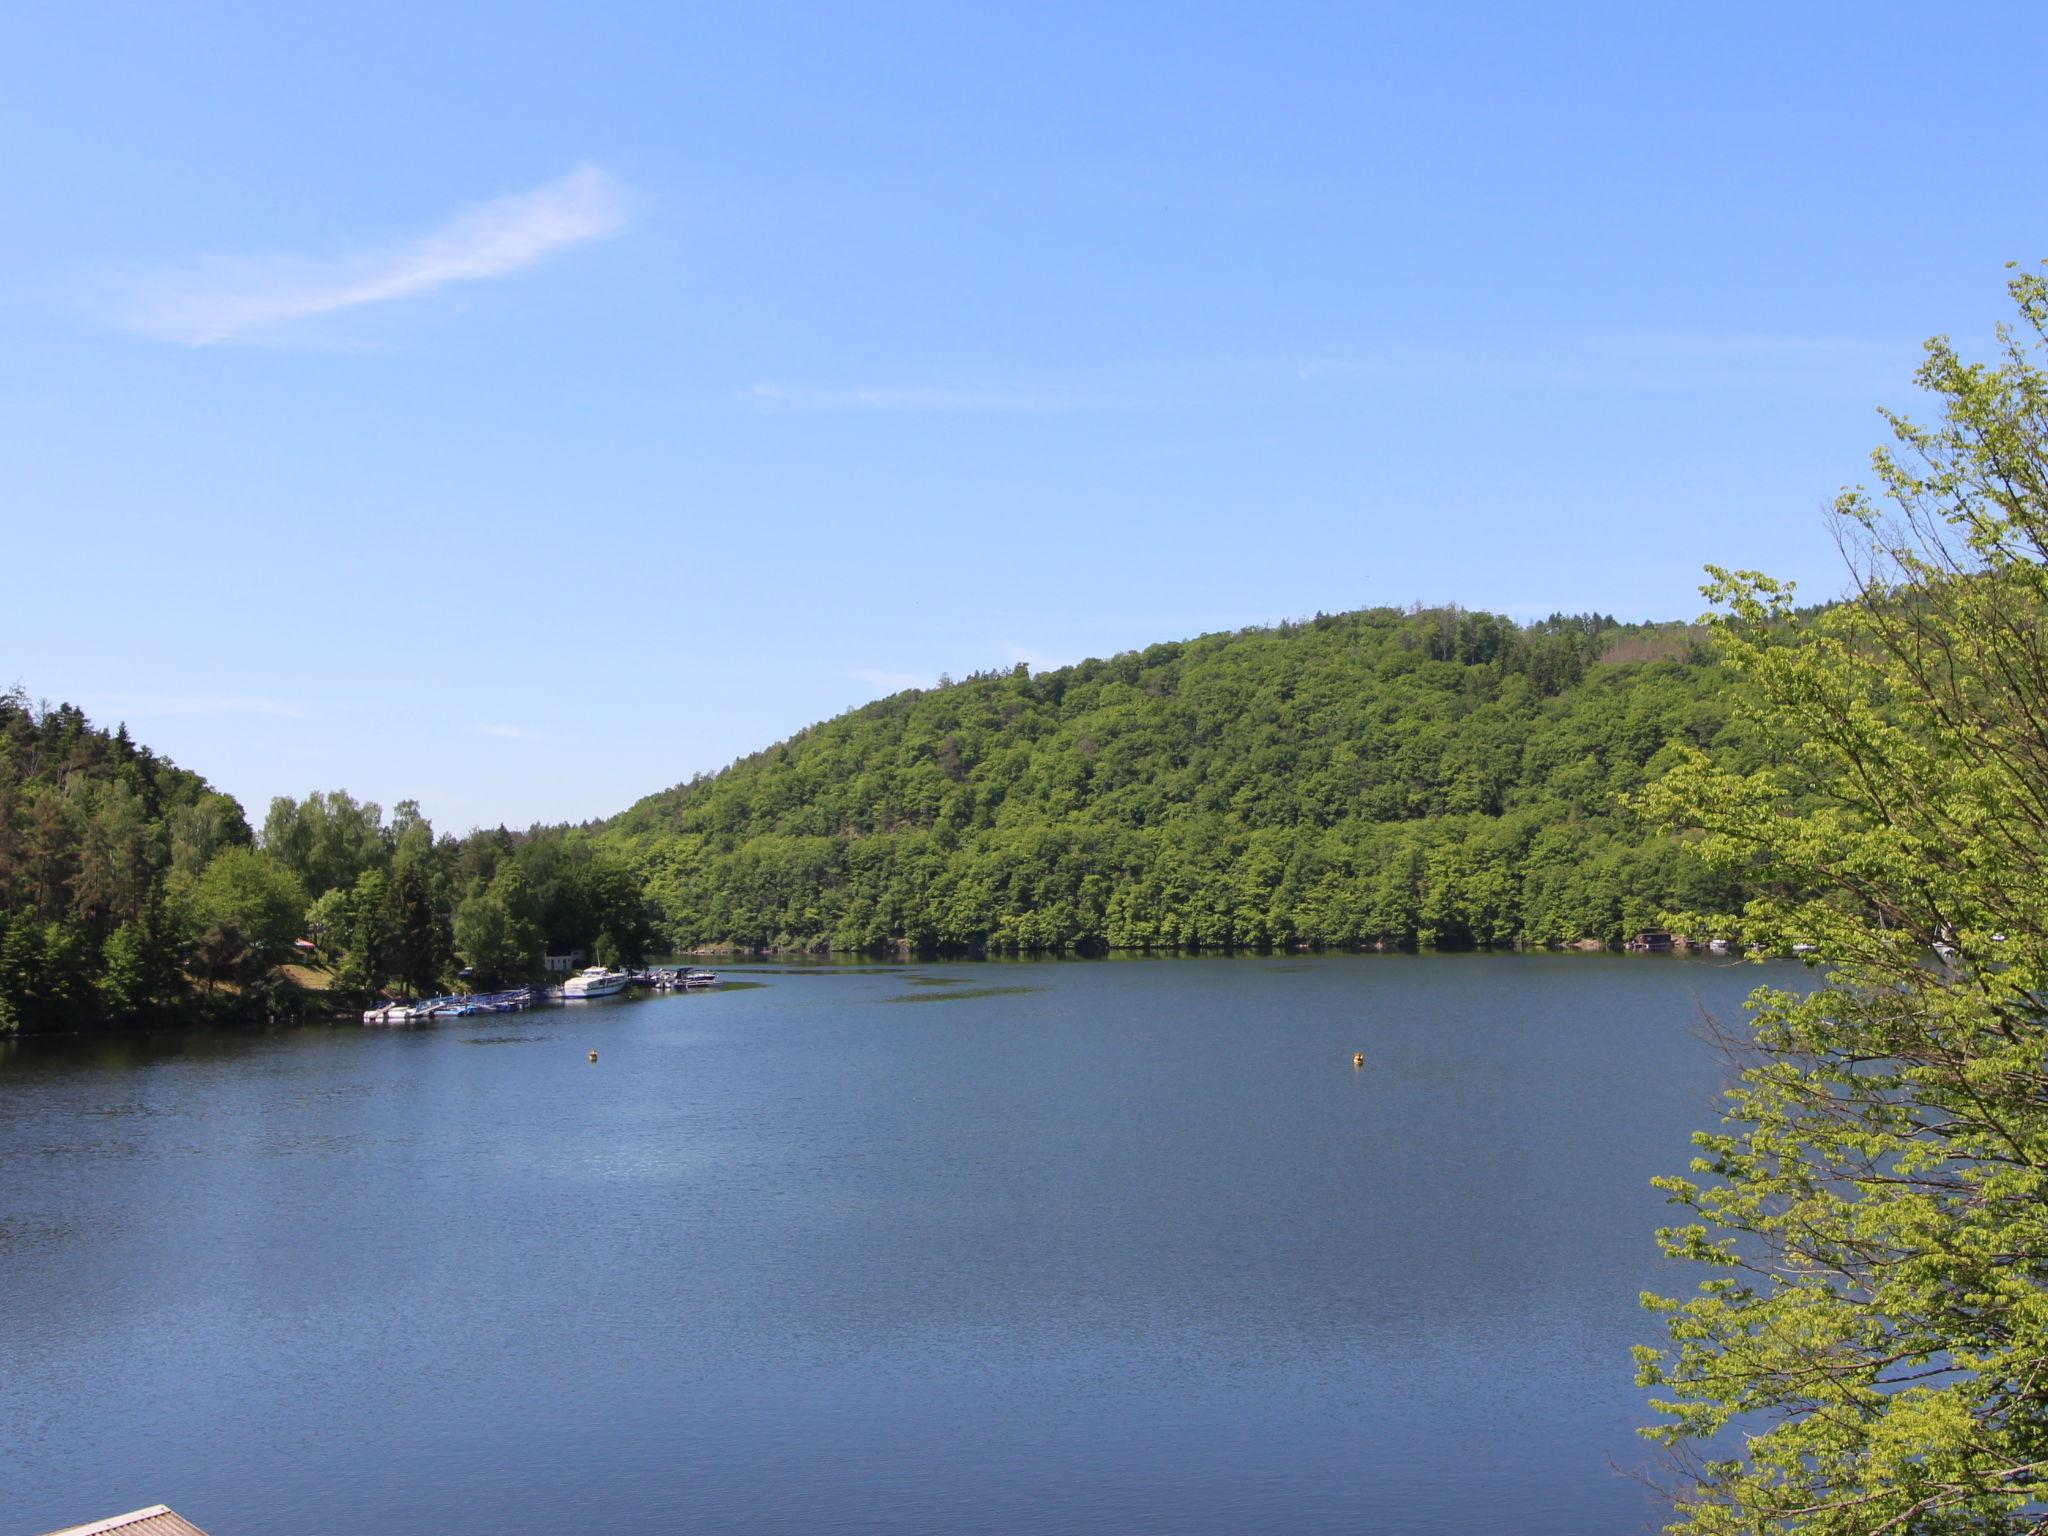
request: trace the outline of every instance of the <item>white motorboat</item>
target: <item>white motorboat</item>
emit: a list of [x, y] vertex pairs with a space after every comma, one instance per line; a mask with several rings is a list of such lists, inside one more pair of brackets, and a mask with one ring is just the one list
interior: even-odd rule
[[685, 971], [681, 979], [683, 987], [705, 987], [719, 985], [721, 979], [715, 972], [699, 969]]
[[625, 988], [629, 979], [628, 972], [610, 970], [601, 966], [593, 966], [568, 979], [562, 987], [564, 1000], [599, 997], [617, 994]]

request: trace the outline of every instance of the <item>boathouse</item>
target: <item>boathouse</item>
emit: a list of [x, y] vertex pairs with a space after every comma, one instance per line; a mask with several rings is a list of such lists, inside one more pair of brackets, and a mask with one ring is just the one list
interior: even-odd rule
[[47, 1536], [207, 1536], [204, 1532], [163, 1505], [159, 1504], [120, 1515], [47, 1533]]

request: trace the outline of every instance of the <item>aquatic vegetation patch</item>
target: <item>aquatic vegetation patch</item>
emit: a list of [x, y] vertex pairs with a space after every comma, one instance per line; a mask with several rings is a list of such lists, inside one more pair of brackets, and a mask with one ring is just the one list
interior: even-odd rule
[[[904, 977], [907, 968], [899, 966], [818, 965], [792, 968], [746, 967], [746, 974], [797, 977]], [[728, 978], [724, 984], [727, 989], [736, 984]]]
[[959, 1001], [1042, 992], [1047, 988], [1033, 985], [1005, 985], [999, 986], [970, 987], [954, 990], [902, 994], [884, 999], [884, 1003], [931, 1003], [949, 1001]]

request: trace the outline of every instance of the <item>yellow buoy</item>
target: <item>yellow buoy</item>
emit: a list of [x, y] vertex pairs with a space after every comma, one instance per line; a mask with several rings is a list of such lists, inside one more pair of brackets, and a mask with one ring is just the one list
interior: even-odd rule
[[588, 1058], [591, 1063], [596, 1063], [598, 1060], [598, 1052], [594, 1049], [588, 1052]]
[[1363, 1067], [1365, 1060], [1363, 1052], [1354, 1053], [1353, 1061], [1354, 1067], [1359, 1068]]

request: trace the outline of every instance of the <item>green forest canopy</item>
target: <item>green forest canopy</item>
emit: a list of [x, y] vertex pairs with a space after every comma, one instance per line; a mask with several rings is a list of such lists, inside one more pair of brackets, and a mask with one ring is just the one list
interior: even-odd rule
[[1622, 626], [1602, 616], [1558, 616], [1530, 625], [1453, 607], [1418, 611], [1376, 609], [1172, 643], [1032, 675], [1023, 667], [883, 699], [632, 807], [602, 834], [642, 871], [656, 927], [672, 946], [1018, 951], [1185, 947], [1613, 942], [1671, 907], [1716, 898], [1670, 840], [1646, 831], [1620, 809], [1676, 741], [1733, 753], [1726, 674], [1686, 626]]

